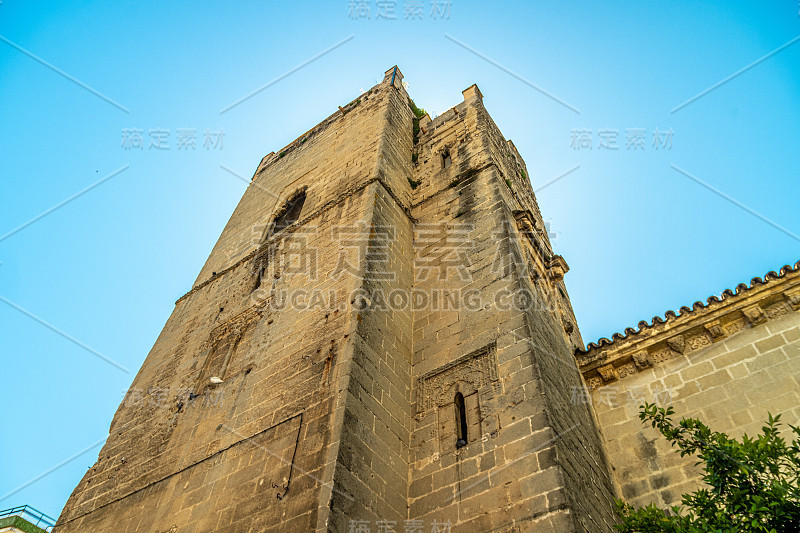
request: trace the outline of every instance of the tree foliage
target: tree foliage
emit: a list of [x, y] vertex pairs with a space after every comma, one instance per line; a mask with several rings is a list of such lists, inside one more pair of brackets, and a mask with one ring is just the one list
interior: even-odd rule
[[640, 418], [644, 423], [650, 422], [671, 444], [681, 456], [696, 455], [703, 468], [703, 480], [707, 486], [682, 497], [682, 505], [664, 511], [652, 504], [646, 507], [636, 508], [622, 501], [616, 502], [622, 523], [615, 527], [622, 533], [691, 532], [767, 532], [771, 533], [800, 532], [800, 428], [789, 425], [795, 437], [789, 444], [779, 435], [780, 415], [770, 416], [760, 435], [752, 438], [745, 435], [738, 441], [723, 433], [713, 431], [697, 419], [685, 417], [676, 424], [671, 417], [674, 413], [673, 407], [661, 408], [651, 403], [641, 407]]

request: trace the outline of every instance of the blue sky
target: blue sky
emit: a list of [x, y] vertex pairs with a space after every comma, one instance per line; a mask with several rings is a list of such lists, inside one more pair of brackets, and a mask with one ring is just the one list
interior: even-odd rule
[[[93, 464], [116, 408], [175, 304], [191, 285], [243, 191], [248, 180], [264, 154], [279, 149], [381, 79], [385, 70], [398, 63], [417, 104], [436, 114], [462, 101], [461, 90], [477, 82], [493, 119], [524, 156], [544, 216], [555, 233], [554, 247], [572, 267], [566, 280], [585, 342], [593, 341], [800, 259], [800, 181], [800, 39], [797, 1], [751, 2], [450, 2], [449, 16], [432, 17], [432, 0], [424, 0], [422, 19], [405, 20], [405, 0], [396, 1], [393, 19], [377, 18], [378, 3], [371, 0], [369, 19], [351, 17], [349, 0], [323, 2], [39, 2], [4, 0], [0, 4], [0, 348], [5, 433], [0, 448], [0, 509], [28, 503], [56, 517], [87, 468]], [[144, 149], [123, 147], [124, 130], [142, 130]], [[178, 149], [179, 130], [195, 130], [195, 149]], [[90, 190], [12, 234], [14, 230], [94, 184]], [[671, 133], [671, 145], [653, 146], [655, 130]], [[262, 91], [224, 113], [219, 111], [275, 80]], [[169, 130], [161, 149], [148, 146], [158, 133]], [[617, 150], [598, 147], [616, 131]], [[644, 148], [627, 149], [642, 128]], [[592, 142], [592, 149], [573, 145], [573, 136]], [[325, 54], [287, 76], [282, 76], [327, 50]]]

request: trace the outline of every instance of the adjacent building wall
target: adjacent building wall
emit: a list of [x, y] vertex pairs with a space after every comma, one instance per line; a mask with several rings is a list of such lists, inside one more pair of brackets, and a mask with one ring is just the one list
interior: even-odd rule
[[616, 481], [624, 498], [635, 505], [655, 504], [662, 507], [679, 504], [682, 494], [696, 490], [702, 483], [696, 457], [680, 457], [659, 433], [639, 420], [639, 406], [647, 402], [674, 406], [676, 423], [681, 417], [697, 417], [713, 429], [736, 437], [759, 434], [769, 414], [781, 414], [783, 425], [800, 423], [800, 268], [800, 263], [752, 281], [750, 286], [742, 284], [734, 292], [726, 290], [721, 299], [712, 296], [707, 304], [697, 303], [690, 309], [684, 306], [678, 314], [667, 312], [666, 320], [642, 325], [638, 331], [628, 330], [625, 337], [617, 336], [611, 341], [604, 339], [577, 356], [591, 392], [591, 401], [594, 406]]

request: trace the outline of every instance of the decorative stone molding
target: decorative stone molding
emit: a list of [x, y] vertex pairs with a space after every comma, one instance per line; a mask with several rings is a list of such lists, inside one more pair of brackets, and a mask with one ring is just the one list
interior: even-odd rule
[[526, 210], [515, 210], [513, 213], [516, 222], [517, 228], [521, 233], [528, 235], [536, 233], [536, 225], [535, 220], [530, 212]]
[[652, 362], [650, 358], [649, 354], [645, 349], [634, 354], [633, 357], [635, 365], [638, 369], [643, 369], [648, 367], [652, 365]]
[[608, 364], [598, 368], [599, 372], [604, 383], [605, 382], [609, 382], [618, 379], [618, 375], [615, 368], [612, 364]]
[[417, 414], [436, 406], [443, 405], [452, 401], [447, 394], [454, 383], [459, 382], [466, 386], [466, 390], [461, 390], [462, 394], [467, 395], [498, 380], [498, 372], [495, 354], [496, 348], [494, 343], [453, 361], [416, 379], [416, 392]]
[[605, 338], [575, 351], [576, 360], [589, 388], [598, 388], [679, 356], [707, 349], [719, 340], [728, 338], [745, 330], [800, 310], [800, 261], [793, 266], [784, 266], [779, 273], [770, 272], [763, 278], [754, 278], [749, 285], [740, 284], [735, 291], [727, 290], [720, 295], [708, 298], [707, 303], [695, 302], [692, 307], [682, 307], [678, 313], [668, 310], [663, 319], [655, 316], [650, 323], [643, 321], [639, 323], [638, 329], [628, 328], [621, 334], [615, 333], [610, 340]]
[[674, 351], [680, 354], [683, 354], [685, 349], [685, 338], [681, 335], [677, 335], [666, 340], [666, 344]]
[[719, 320], [715, 320], [704, 325], [705, 329], [710, 333], [712, 342], [715, 342], [722, 339], [726, 335], [722, 328]]
[[561, 281], [569, 268], [563, 257], [553, 254], [545, 232], [541, 225], [540, 219], [529, 210], [513, 210], [514, 219], [517, 230], [526, 237], [524, 245], [529, 253], [529, 271], [532, 277], [532, 281], [538, 281], [538, 274], [533, 278], [533, 273], [541, 270], [543, 276], [555, 283]]
[[793, 310], [797, 310], [800, 309], [800, 288], [794, 290], [788, 291], [785, 294], [787, 301]]
[[528, 268], [529, 276], [532, 282], [536, 285], [540, 279], [541, 276], [535, 265], [535, 264], [532, 260], [528, 260]]
[[672, 349], [668, 347], [663, 347], [655, 351], [650, 354], [651, 355], [650, 359], [653, 365], [660, 363], [667, 360], [671, 359], [676, 356], [677, 352]]
[[760, 305], [756, 304], [747, 307], [742, 310], [745, 316], [751, 325], [757, 325], [762, 323], [766, 321], [767, 317], [764, 312]]
[[764, 309], [764, 312], [768, 319], [774, 319], [787, 314], [792, 310], [790, 306], [787, 302], [783, 301], [770, 306], [769, 306]]
[[616, 369], [617, 374], [620, 379], [636, 373], [636, 367], [634, 363], [628, 363], [623, 365]]
[[569, 267], [563, 257], [559, 255], [555, 255], [550, 258], [547, 266], [549, 278], [554, 282], [558, 282], [563, 280], [565, 274], [569, 271]]
[[693, 352], [694, 351], [711, 345], [711, 341], [709, 336], [706, 331], [687, 339], [687, 343]]
[[747, 328], [748, 326], [747, 320], [744, 318], [739, 318], [741, 319], [736, 319], [722, 326], [727, 336], [735, 335], [734, 334]]

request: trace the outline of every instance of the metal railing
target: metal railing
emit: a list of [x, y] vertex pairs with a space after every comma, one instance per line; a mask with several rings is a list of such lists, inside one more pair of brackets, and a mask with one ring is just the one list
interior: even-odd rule
[[0, 518], [15, 516], [17, 516], [46, 531], [50, 532], [54, 527], [56, 520], [42, 512], [28, 505], [14, 507], [0, 512]]

